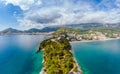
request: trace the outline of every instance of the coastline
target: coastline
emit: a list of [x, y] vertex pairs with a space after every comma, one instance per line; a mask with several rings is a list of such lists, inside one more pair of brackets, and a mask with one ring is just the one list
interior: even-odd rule
[[[120, 39], [120, 38], [107, 38], [103, 40], [89, 40], [77, 41], [73, 41], [69, 43], [77, 43], [86, 42], [90, 42], [103, 41], [115, 40]], [[74, 56], [73, 55], [74, 62], [75, 60], [74, 66], [77, 66], [77, 71], [75, 72], [72, 73], [74, 74], [82, 74], [82, 70], [80, 65], [78, 63]], [[39, 73], [40, 74], [47, 74], [44, 70], [44, 65], [43, 67]], [[69, 71], [72, 72], [74, 70]], [[43, 58], [43, 60], [44, 60], [44, 59]], [[73, 67], [73, 69], [74, 69], [74, 68]]]
[[[72, 73], [75, 74], [82, 74], [82, 70], [80, 65], [78, 63], [75, 57], [73, 55], [73, 59], [75, 62], [74, 63], [74, 67], [77, 66], [77, 71]], [[43, 66], [39, 73], [40, 74], [48, 74], [44, 71], [45, 67]], [[44, 58], [42, 61], [42, 64], [44, 64]], [[72, 72], [72, 71], [73, 70], [69, 71]], [[73, 54], [71, 51], [70, 52]], [[69, 74], [71, 74], [70, 72]], [[74, 69], [74, 68], [73, 67], [73, 69]]]
[[82, 74], [82, 71], [81, 66], [80, 66], [74, 56], [74, 59], [75, 63], [78, 68], [78, 72], [76, 73], [73, 74]]
[[[74, 56], [73, 58], [75, 62], [75, 64], [78, 68], [77, 67], [77, 72], [72, 73], [74, 74], [82, 74], [82, 71], [80, 66]], [[44, 67], [42, 67], [41, 72], [40, 70], [39, 74], [48, 74], [44, 71]], [[43, 61], [44, 61], [44, 60], [43, 59]]]
[[[71, 46], [70, 43], [66, 38], [61, 38], [61, 39], [59, 39], [60, 41], [58, 41], [57, 39], [49, 39], [49, 40], [44, 40], [43, 43], [42, 42], [40, 47], [43, 50], [45, 47], [41, 47], [44, 46], [44, 43], [45, 43], [45, 45], [47, 45], [47, 42], [51, 41], [52, 42], [57, 45], [62, 46], [63, 43], [65, 46], [61, 50], [65, 49], [65, 47], [68, 47], [68, 49], [66, 49], [66, 52], [69, 52], [69, 53], [67, 53], [67, 55], [65, 54], [65, 50], [64, 53], [63, 53], [63, 51], [61, 53], [63, 53], [63, 55], [62, 56], [67, 57], [65, 59], [68, 59], [68, 62], [70, 65], [69, 65], [69, 68], [67, 67], [69, 70], [63, 70], [64, 73], [61, 74], [65, 74], [66, 71], [69, 71], [67, 72], [68, 74], [82, 74], [82, 71], [80, 66], [75, 58], [72, 54], [74, 53], [71, 52], [72, 49], [71, 48], [70, 46]], [[46, 65], [46, 61], [45, 62], [46, 58], [48, 58], [48, 57], [44, 57], [46, 55], [46, 53], [43, 54], [43, 60], [42, 61], [43, 66], [40, 72], [39, 72], [39, 74], [46, 74], [49, 73], [49, 70], [50, 70], [49, 68], [46, 68], [45, 64]], [[52, 44], [48, 44], [48, 45], [51, 45], [49, 47], [51, 46], [53, 48], [53, 45]], [[62, 63], [60, 63], [60, 61], [58, 63], [55, 63], [58, 64], [60, 66], [59, 64], [62, 64]], [[65, 45], [65, 42], [68, 43], [68, 45]], [[63, 64], [63, 66], [68, 66], [67, 64], [66, 65]], [[62, 62], [64, 61], [64, 58], [63, 58]], [[60, 42], [60, 41], [63, 41], [63, 42]], [[53, 69], [54, 70], [52, 67], [51, 70]], [[49, 70], [46, 70], [46, 69], [49, 69]], [[46, 48], [46, 50], [48, 49]], [[71, 58], [69, 56], [71, 56]], [[70, 62], [69, 60], [71, 60]], [[70, 63], [72, 63], [71, 65]], [[56, 67], [57, 69], [58, 67]], [[54, 52], [54, 53], [56, 53]], [[47, 55], [49, 55], [47, 54]], [[71, 62], [71, 61], [73, 61]], [[64, 62], [64, 63], [66, 63]], [[65, 68], [66, 69], [66, 67]], [[70, 47], [70, 48], [69, 47]], [[45, 50], [44, 50], [45, 51]], [[52, 51], [52, 50], [51, 50]], [[69, 57], [69, 58], [68, 58]], [[70, 58], [70, 59], [69, 58]], [[57, 59], [58, 60], [58, 59]], [[59, 63], [59, 64], [58, 64]], [[71, 66], [71, 67], [70, 66]], [[62, 70], [62, 69], [61, 70]]]
[[120, 39], [120, 37], [118, 38], [109, 38], [102, 40], [88, 40], [76, 41], [72, 41], [69, 43], [79, 43], [90, 42], [103, 41], [116, 40]]

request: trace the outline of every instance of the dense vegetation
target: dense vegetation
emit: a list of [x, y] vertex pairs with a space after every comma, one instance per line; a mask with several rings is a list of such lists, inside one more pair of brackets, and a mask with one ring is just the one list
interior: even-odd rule
[[67, 39], [66, 39], [62, 37], [63, 38], [57, 39], [48, 39], [43, 41], [40, 45], [39, 50], [43, 49], [44, 51], [44, 57], [43, 55], [44, 59], [44, 71], [48, 74], [69, 74], [67, 73], [76, 71], [77, 67], [75, 64], [75, 61], [71, 52], [70, 53], [71, 49], [71, 46]]
[[73, 28], [61, 27], [61, 28], [54, 32], [53, 35], [58, 35], [64, 33], [80, 33], [79, 30]]

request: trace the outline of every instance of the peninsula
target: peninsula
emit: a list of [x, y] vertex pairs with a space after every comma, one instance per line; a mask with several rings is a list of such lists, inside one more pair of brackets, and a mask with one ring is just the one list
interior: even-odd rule
[[42, 74], [82, 74], [82, 72], [77, 62], [73, 56], [72, 52], [70, 51], [72, 51], [71, 46], [69, 42], [66, 38], [62, 37], [58, 37], [60, 38], [52, 38], [45, 40], [40, 44], [39, 49], [37, 52], [38, 53], [41, 51], [43, 51], [43, 67], [41, 72], [39, 73]]

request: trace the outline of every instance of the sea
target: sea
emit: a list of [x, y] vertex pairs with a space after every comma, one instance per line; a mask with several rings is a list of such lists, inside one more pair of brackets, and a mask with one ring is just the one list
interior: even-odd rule
[[117, 40], [102, 41], [86, 42], [76, 43], [72, 43], [73, 52], [74, 56], [77, 60], [77, 63], [78, 61], [80, 67], [81, 67], [83, 74], [120, 74], [120, 41], [119, 39]]
[[37, 35], [7, 35], [5, 36], [0, 36], [0, 74], [39, 74], [40, 71], [42, 67], [42, 52], [38, 53], [36, 53], [37, 48], [38, 49], [40, 42], [46, 38], [45, 36]]
[[[42, 56], [43, 52], [37, 53], [36, 52], [37, 48], [38, 49], [40, 43], [48, 37], [41, 35], [3, 35], [5, 36], [0, 36], [0, 74], [39, 74], [39, 73], [42, 68]], [[87, 42], [83, 42], [71, 43], [72, 47], [72, 52], [80, 67], [81, 67], [82, 71], [83, 74], [120, 74], [120, 41], [119, 39], [117, 40], [101, 41]]]

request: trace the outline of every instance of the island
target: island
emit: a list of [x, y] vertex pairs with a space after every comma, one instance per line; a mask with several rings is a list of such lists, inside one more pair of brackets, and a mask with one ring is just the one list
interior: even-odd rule
[[82, 74], [82, 71], [79, 66], [77, 62], [73, 56], [72, 51], [71, 45], [70, 44], [68, 40], [64, 37], [60, 37], [56, 38], [53, 38], [47, 39], [41, 42], [41, 43], [38, 50], [37, 49], [37, 53], [44, 51], [43, 52], [43, 67], [41, 72], [39, 73], [42, 74]]

